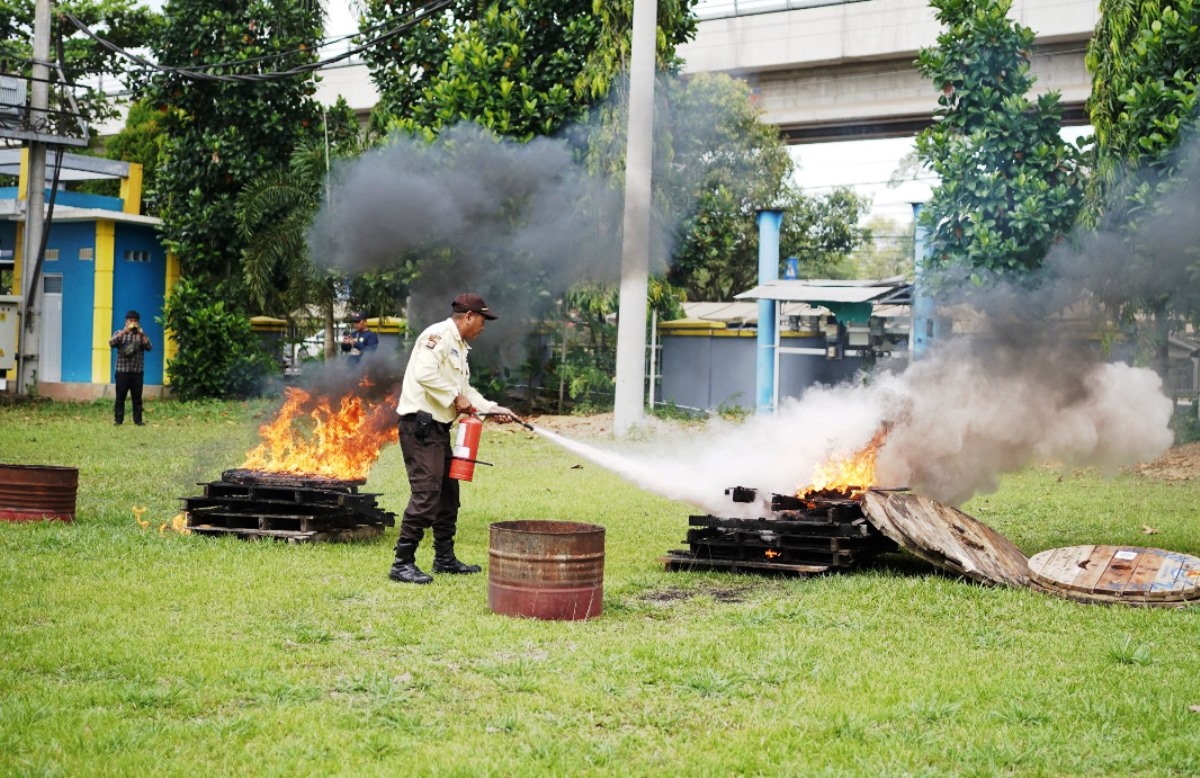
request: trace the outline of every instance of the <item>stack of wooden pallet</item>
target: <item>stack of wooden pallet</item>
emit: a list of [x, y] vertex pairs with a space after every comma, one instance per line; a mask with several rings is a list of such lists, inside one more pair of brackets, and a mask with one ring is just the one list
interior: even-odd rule
[[187, 529], [199, 534], [282, 539], [292, 542], [340, 541], [380, 536], [386, 527], [395, 526], [395, 514], [378, 507], [377, 494], [358, 492], [361, 482], [240, 470], [224, 472], [221, 480], [203, 484], [204, 496], [183, 498]]
[[[853, 567], [880, 552], [893, 550], [896, 546], [867, 521], [858, 502], [850, 499], [822, 499], [807, 501], [784, 495], [771, 495], [769, 517], [743, 519], [710, 516], [690, 516], [686, 541], [689, 549], [669, 551], [661, 560], [668, 570], [754, 570], [812, 574]], [[726, 491], [735, 502], [750, 503], [757, 501], [755, 490], [736, 487]]]

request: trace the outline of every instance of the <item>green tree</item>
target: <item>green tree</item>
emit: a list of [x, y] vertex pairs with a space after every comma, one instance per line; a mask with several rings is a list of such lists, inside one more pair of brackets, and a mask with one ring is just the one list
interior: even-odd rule
[[911, 224], [904, 224], [877, 214], [864, 223], [871, 236], [853, 255], [856, 279], [880, 279], [902, 276], [912, 280], [914, 273], [914, 236]]
[[[125, 124], [121, 131], [104, 140], [102, 153], [105, 158], [141, 164], [143, 168], [142, 188], [143, 194], [143, 214], [157, 215], [158, 211], [156, 192], [158, 167], [164, 155], [167, 138], [161, 122], [161, 113], [143, 102], [132, 102], [129, 107]], [[87, 189], [100, 194], [117, 195], [120, 184], [116, 181], [93, 181]]]
[[[1197, 228], [1196, 188], [1200, 181], [1200, 164], [1193, 139], [1197, 128], [1200, 69], [1200, 3], [1190, 0], [1167, 3], [1156, 0], [1137, 2], [1101, 0], [1101, 22], [1089, 46], [1086, 63], [1093, 76], [1093, 91], [1088, 108], [1096, 134], [1095, 179], [1090, 191], [1088, 221], [1100, 231], [1096, 249], [1101, 261], [1108, 260], [1107, 283], [1098, 291], [1130, 333], [1148, 347], [1155, 369], [1166, 379], [1168, 372], [1168, 338], [1173, 331], [1200, 317], [1200, 296], [1195, 279], [1200, 278], [1200, 263], [1194, 246], [1200, 238]], [[1149, 315], [1150, 331], [1140, 325]]]
[[1041, 265], [1049, 247], [1071, 229], [1082, 202], [1081, 153], [1060, 138], [1059, 96], [1050, 91], [1033, 102], [1026, 96], [1035, 79], [1029, 74], [1028, 53], [1036, 37], [1032, 30], [1007, 19], [1011, 0], [930, 0], [943, 29], [936, 46], [919, 51], [918, 68], [939, 90], [937, 122], [917, 136], [917, 153], [922, 162], [941, 178], [928, 205], [921, 213], [922, 223], [930, 229], [928, 241], [932, 267], [961, 266], [973, 271], [977, 283], [984, 276], [1022, 274]]
[[[448, 9], [432, 13], [420, 10], [428, 4], [419, 0], [368, 0], [362, 23], [365, 38], [424, 14], [425, 18], [409, 32], [363, 54], [381, 96], [371, 123], [378, 129], [399, 128], [429, 137], [447, 126], [466, 121], [477, 123], [498, 135], [527, 140], [538, 135], [550, 135], [584, 117], [590, 105], [608, 95], [613, 80], [626, 68], [632, 0], [611, 3], [594, 0], [454, 0]], [[665, 0], [659, 8], [659, 61], [675, 65], [674, 47], [693, 36], [696, 24], [689, 11], [696, 0]]]
[[780, 207], [786, 214], [781, 227], [781, 255], [801, 257], [806, 277], [847, 275], [845, 257], [861, 240], [864, 232], [856, 225], [866, 202], [845, 189], [823, 198], [808, 197], [789, 184], [795, 166], [777, 130], [761, 121], [761, 110], [752, 103], [750, 89], [744, 82], [716, 74], [699, 74], [679, 83], [669, 94], [671, 159], [659, 169], [659, 190], [675, 194], [663, 197], [669, 212], [679, 216], [678, 246], [673, 254], [668, 278], [694, 300], [725, 300], [754, 286], [757, 279], [758, 231], [755, 212], [764, 207]]
[[323, 200], [331, 191], [334, 163], [355, 157], [363, 150], [356, 115], [342, 97], [337, 104], [323, 112], [321, 142], [304, 141], [295, 149], [287, 167], [270, 170], [254, 178], [237, 196], [235, 207], [239, 235], [245, 243], [242, 260], [242, 279], [251, 299], [262, 313], [293, 321], [298, 313], [313, 306], [322, 312], [326, 357], [334, 351], [334, 307], [348, 280], [328, 269], [319, 267], [313, 262], [309, 242], [309, 228]]
[[[62, 70], [67, 82], [78, 85], [73, 91], [81, 116], [89, 125], [115, 116], [118, 112], [106, 91], [126, 75], [127, 60], [83, 34], [60, 13], [53, 17], [51, 56], [57, 61], [57, 40], [62, 40]], [[55, 3], [56, 10], [69, 13], [107, 40], [121, 47], [136, 47], [141, 45], [156, 27], [160, 17], [137, 0], [68, 0]], [[35, 0], [0, 0], [0, 71], [29, 76], [32, 47]], [[52, 91], [52, 110], [71, 111], [71, 106]], [[74, 129], [56, 122], [65, 132]]]
[[166, 365], [173, 393], [182, 400], [203, 398], [244, 398], [261, 393], [267, 377], [278, 373], [279, 366], [275, 358], [264, 352], [245, 315], [233, 310], [200, 283], [184, 279], [176, 284], [165, 304], [162, 319], [165, 329], [171, 333], [179, 347], [177, 355]]
[[[561, 393], [552, 398], [552, 405], [561, 413], [569, 406], [576, 412], [588, 412], [612, 408], [615, 386], [616, 330], [615, 317], [619, 308], [619, 287], [612, 284], [579, 283], [573, 286], [562, 297], [557, 315], [549, 329], [549, 345], [553, 355], [546, 367], [546, 390]], [[650, 309], [663, 321], [678, 318], [683, 314], [681, 292], [659, 277], [652, 277], [649, 282], [648, 299]]]
[[809, 196], [789, 186], [782, 195], [781, 206], [785, 216], [781, 226], [780, 249], [782, 257], [795, 256], [799, 259], [801, 278], [854, 278], [853, 252], [870, 240], [870, 232], [859, 224], [870, 204], [869, 199], [858, 195], [848, 188], [838, 188], [823, 197]]
[[323, 146], [301, 145], [294, 151], [289, 167], [268, 171], [253, 179], [237, 196], [235, 207], [239, 235], [245, 244], [241, 266], [243, 282], [251, 298], [261, 312], [268, 315], [290, 317], [292, 313], [321, 297], [332, 296], [332, 285], [313, 264], [309, 256], [306, 233], [320, 202], [326, 170]]
[[[311, 97], [316, 85], [310, 76], [259, 79], [263, 74], [313, 62], [315, 45], [322, 35], [322, 13], [319, 4], [304, 0], [233, 2], [229, 0], [169, 0], [164, 8], [165, 23], [149, 43], [157, 62], [204, 73], [203, 77], [172, 71], [157, 73], [140, 86], [139, 97], [162, 113], [162, 124], [168, 134], [165, 157], [158, 171], [158, 191], [165, 244], [179, 256], [184, 275], [208, 283], [223, 282], [230, 303], [242, 298], [237, 291], [241, 257], [245, 245], [236, 228], [235, 199], [242, 188], [258, 174], [286, 165], [294, 148], [304, 139], [314, 137], [320, 125], [320, 109]], [[247, 80], [219, 80], [231, 76]]]
[[1093, 78], [1093, 90], [1087, 106], [1095, 134], [1096, 199], [1090, 204], [1094, 210], [1102, 211], [1107, 197], [1130, 171], [1148, 168], [1171, 176], [1181, 161], [1174, 151], [1182, 138], [1191, 134], [1197, 125], [1197, 70], [1200, 65], [1200, 5], [1193, 0], [1166, 3], [1159, 0], [1101, 0], [1101, 20], [1089, 44], [1086, 61]]

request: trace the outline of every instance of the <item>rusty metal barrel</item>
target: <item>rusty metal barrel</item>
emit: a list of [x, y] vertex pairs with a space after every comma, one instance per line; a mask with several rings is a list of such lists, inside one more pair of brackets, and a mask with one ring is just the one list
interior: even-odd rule
[[494, 614], [550, 620], [581, 620], [599, 616], [602, 611], [605, 528], [598, 525], [561, 521], [537, 520], [522, 520], [493, 523], [490, 527], [488, 604]]
[[26, 521], [55, 520], [72, 522], [75, 516], [78, 481], [78, 469], [67, 467], [0, 464], [0, 521]]

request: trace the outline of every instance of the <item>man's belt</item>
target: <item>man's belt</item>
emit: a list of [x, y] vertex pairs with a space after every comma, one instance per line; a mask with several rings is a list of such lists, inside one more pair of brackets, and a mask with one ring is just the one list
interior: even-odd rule
[[[431, 423], [439, 428], [443, 431], [449, 431], [452, 425], [452, 422], [441, 422], [431, 418]], [[399, 418], [404, 421], [417, 421], [418, 413], [401, 414]]]

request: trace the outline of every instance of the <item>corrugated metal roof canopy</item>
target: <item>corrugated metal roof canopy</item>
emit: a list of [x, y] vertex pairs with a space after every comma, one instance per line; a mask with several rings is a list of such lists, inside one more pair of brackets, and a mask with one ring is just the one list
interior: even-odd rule
[[878, 301], [900, 302], [899, 297], [907, 297], [911, 292], [911, 285], [901, 278], [878, 281], [805, 280], [778, 280], [759, 285], [748, 291], [735, 295], [735, 299], [763, 299], [790, 302], [831, 303], [861, 303]]
[[[98, 208], [85, 208], [57, 205], [54, 210], [53, 219], [55, 223], [104, 220], [115, 222], [153, 226], [158, 226], [163, 223], [161, 218]], [[15, 200], [0, 201], [0, 219], [21, 222], [25, 222], [25, 213], [17, 211]]]
[[[59, 176], [60, 182], [127, 178], [130, 172], [131, 163], [51, 150], [47, 152], [46, 171], [46, 180], [49, 184], [53, 177], [53, 170], [57, 156], [62, 155], [63, 161]], [[19, 176], [22, 148], [0, 148], [0, 173], [14, 177]]]
[[[758, 319], [758, 303], [754, 301], [738, 301], [734, 302], [686, 302], [682, 305], [686, 320], [722, 322], [732, 326], [756, 326]], [[827, 316], [831, 310], [823, 306], [800, 303], [781, 303], [778, 312], [780, 317], [799, 316]], [[873, 315], [881, 318], [894, 319], [910, 316], [908, 308], [902, 305], [885, 304], [876, 302], [873, 309]]]

